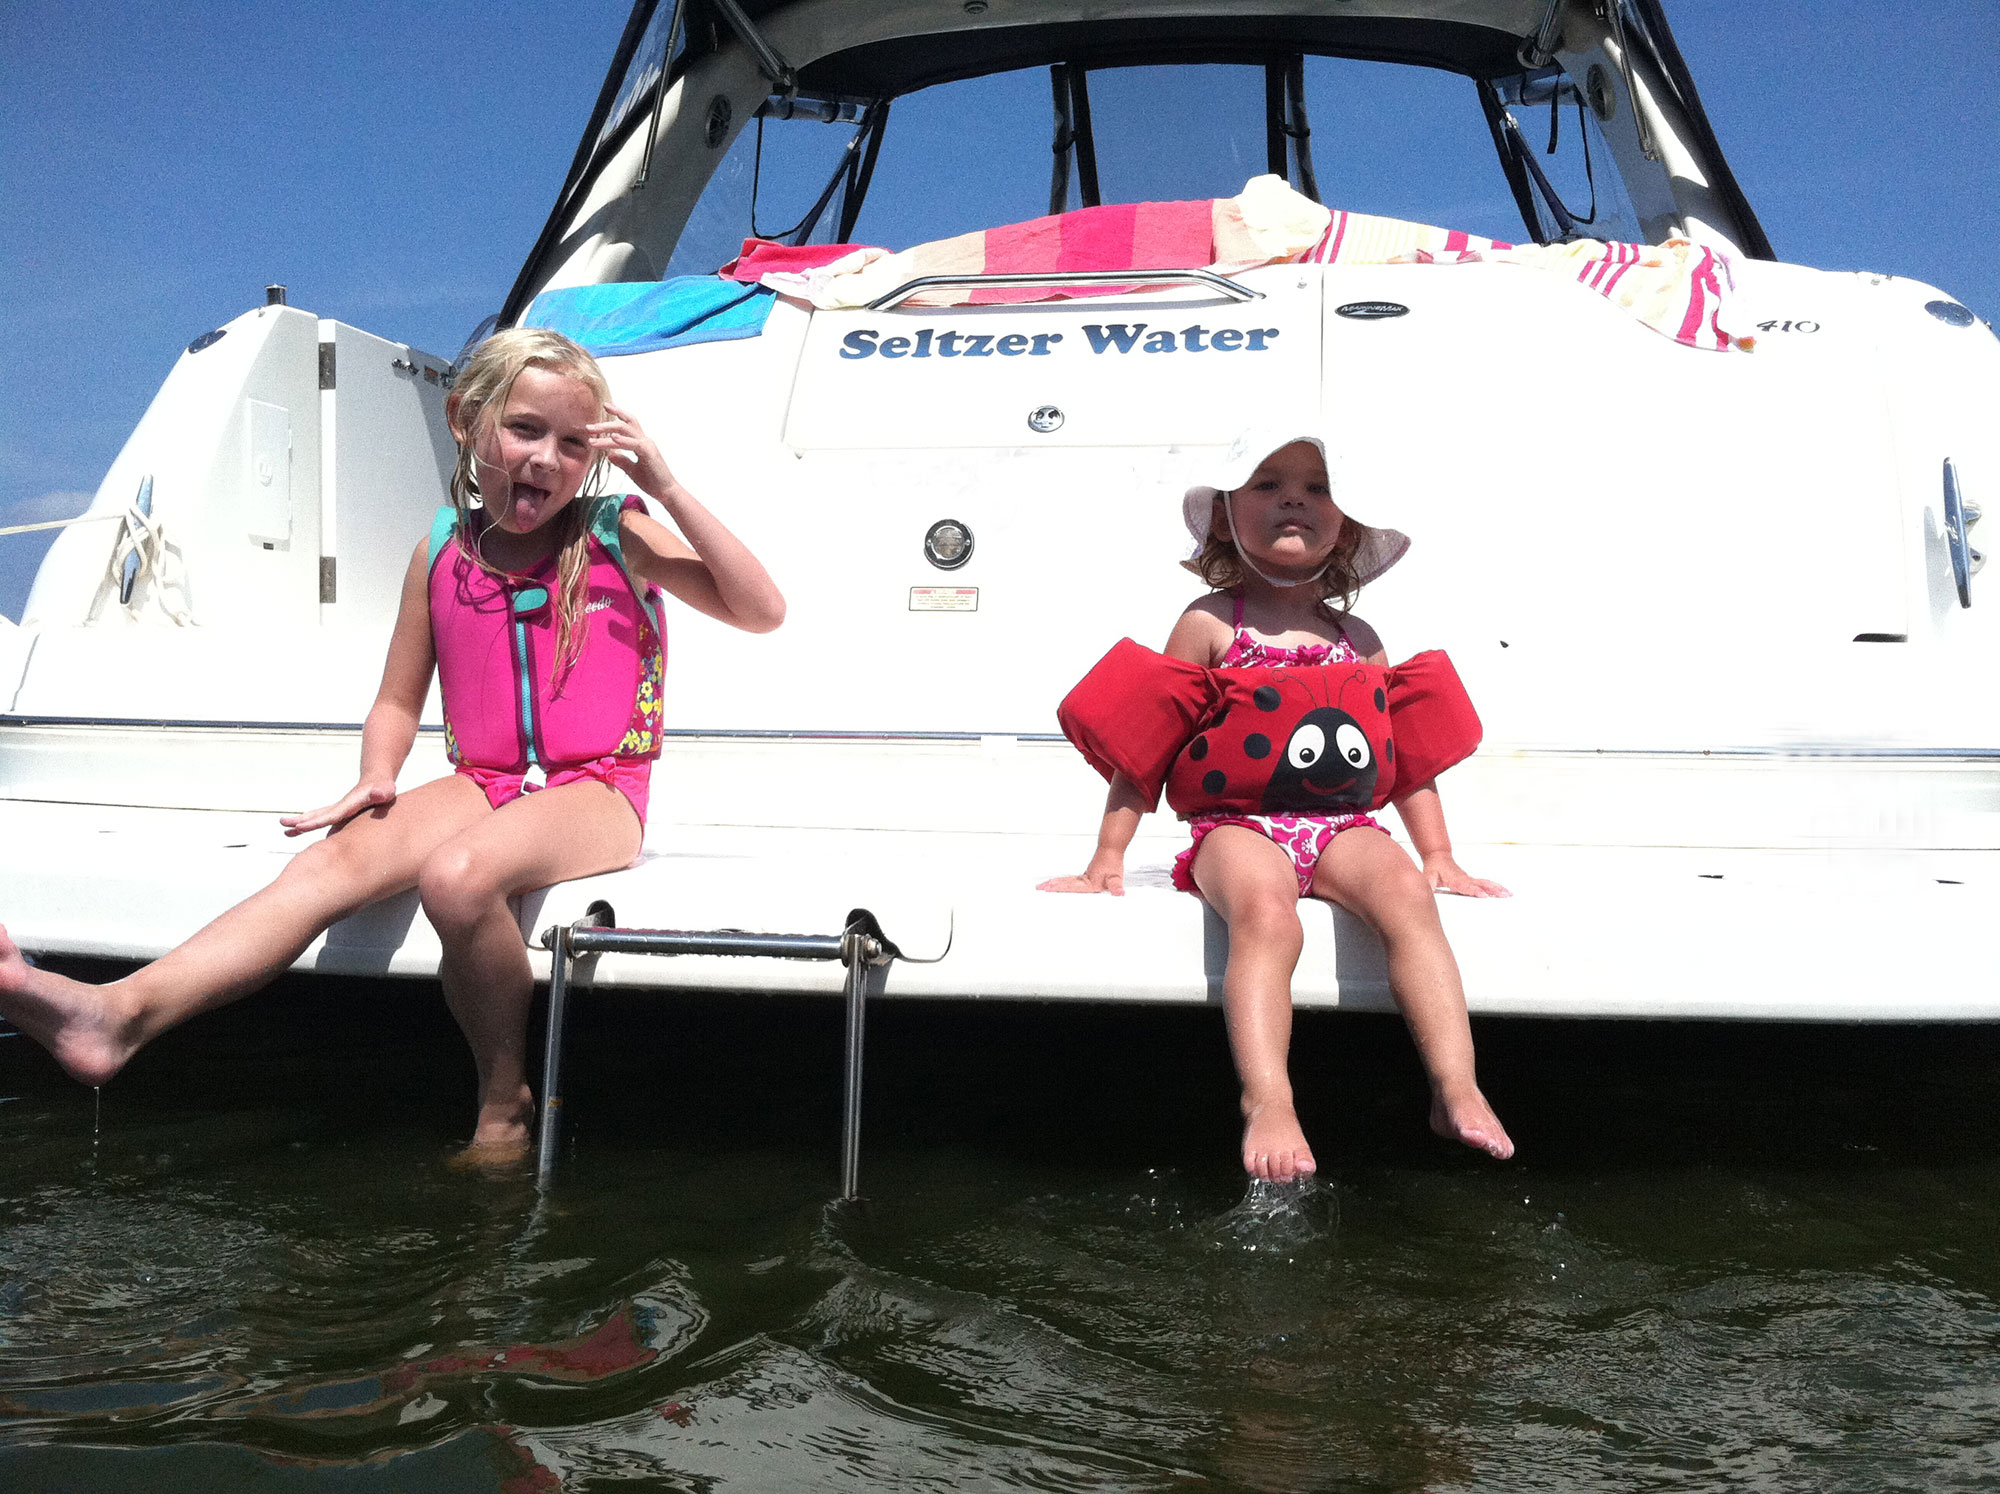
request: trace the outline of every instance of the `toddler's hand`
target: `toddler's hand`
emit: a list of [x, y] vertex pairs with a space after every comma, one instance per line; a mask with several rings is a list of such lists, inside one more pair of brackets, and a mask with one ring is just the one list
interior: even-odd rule
[[1062, 893], [1108, 893], [1114, 896], [1124, 896], [1122, 858], [1115, 862], [1095, 858], [1081, 875], [1056, 877], [1038, 884], [1037, 890]]
[[1092, 893], [1107, 892], [1114, 896], [1124, 896], [1122, 873], [1112, 873], [1100, 876], [1088, 873], [1081, 875], [1056, 877], [1037, 884], [1037, 890], [1062, 893]]
[[1509, 890], [1497, 882], [1473, 877], [1462, 869], [1449, 853], [1436, 853], [1424, 858], [1423, 868], [1426, 878], [1434, 892], [1439, 891], [1475, 898], [1504, 898], [1513, 896]]
[[607, 419], [585, 427], [592, 433], [591, 446], [626, 473], [640, 490], [659, 500], [675, 485], [675, 479], [656, 444], [629, 412], [607, 402], [604, 408]]
[[394, 780], [376, 780], [358, 784], [335, 803], [300, 815], [279, 817], [287, 837], [294, 837], [317, 830], [341, 825], [361, 813], [393, 804], [398, 794]]

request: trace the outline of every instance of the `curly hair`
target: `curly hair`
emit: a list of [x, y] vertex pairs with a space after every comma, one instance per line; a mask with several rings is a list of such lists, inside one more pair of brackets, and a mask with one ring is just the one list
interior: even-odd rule
[[[458, 515], [457, 533], [472, 561], [494, 577], [509, 574], [487, 561], [472, 538], [471, 503], [480, 496], [474, 449], [478, 436], [505, 412], [515, 381], [526, 367], [535, 367], [578, 379], [591, 390], [601, 407], [609, 399], [609, 386], [592, 354], [559, 332], [538, 328], [511, 328], [493, 334], [473, 352], [454, 382], [450, 408], [454, 425], [464, 431], [450, 481], [450, 493]], [[556, 597], [556, 655], [553, 674], [558, 690], [582, 650], [585, 629], [581, 625], [587, 601], [589, 518], [594, 499], [604, 491], [607, 468], [602, 457], [593, 462], [575, 497], [553, 521], [558, 554]]]
[[[1345, 523], [1321, 574], [1308, 585], [1316, 590], [1315, 602], [1337, 618], [1349, 612], [1362, 584], [1356, 561], [1365, 532], [1361, 526], [1351, 521]], [[1198, 575], [1215, 591], [1229, 591], [1242, 585], [1247, 571], [1232, 535], [1226, 538], [1212, 520], [1207, 534], [1195, 556], [1180, 563], [1184, 568]], [[1217, 507], [1225, 507], [1221, 498], [1216, 499]]]

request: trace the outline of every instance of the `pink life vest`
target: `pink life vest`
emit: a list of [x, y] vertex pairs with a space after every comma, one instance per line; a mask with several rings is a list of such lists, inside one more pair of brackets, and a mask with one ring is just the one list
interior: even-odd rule
[[456, 509], [446, 505], [435, 518], [430, 543], [428, 589], [430, 617], [444, 711], [447, 752], [453, 763], [529, 775], [606, 757], [650, 759], [660, 755], [665, 644], [653, 589], [634, 579], [624, 563], [618, 525], [623, 509], [644, 507], [637, 498], [608, 495], [596, 499], [590, 516], [589, 569], [582, 647], [559, 686], [556, 681], [555, 556], [520, 577], [495, 576], [474, 562], [458, 534]]

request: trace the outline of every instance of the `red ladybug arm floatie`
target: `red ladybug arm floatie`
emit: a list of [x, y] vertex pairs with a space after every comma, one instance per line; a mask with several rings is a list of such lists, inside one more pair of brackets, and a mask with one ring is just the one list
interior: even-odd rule
[[1357, 663], [1257, 669], [1209, 669], [1164, 656], [1124, 639], [1070, 692], [1057, 711], [1064, 734], [1108, 780], [1117, 771], [1155, 803], [1163, 785], [1169, 805], [1182, 815], [1223, 812], [1330, 815], [1366, 811], [1419, 789], [1477, 749], [1481, 724], [1446, 654], [1431, 650], [1393, 668]]
[[1158, 653], [1126, 638], [1115, 644], [1058, 706], [1057, 717], [1063, 733], [1107, 781], [1117, 772], [1141, 790], [1149, 804], [1157, 804], [1164, 781], [1177, 756], [1219, 709], [1220, 691], [1213, 678], [1215, 671]]

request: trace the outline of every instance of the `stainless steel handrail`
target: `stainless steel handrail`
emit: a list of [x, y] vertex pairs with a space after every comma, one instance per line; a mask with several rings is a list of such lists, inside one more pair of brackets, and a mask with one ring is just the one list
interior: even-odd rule
[[867, 305], [871, 311], [892, 309], [910, 297], [925, 290], [945, 286], [975, 288], [1052, 285], [1130, 285], [1191, 284], [1203, 286], [1243, 303], [1263, 298], [1265, 293], [1207, 270], [1179, 268], [1001, 274], [936, 275], [914, 278]]

